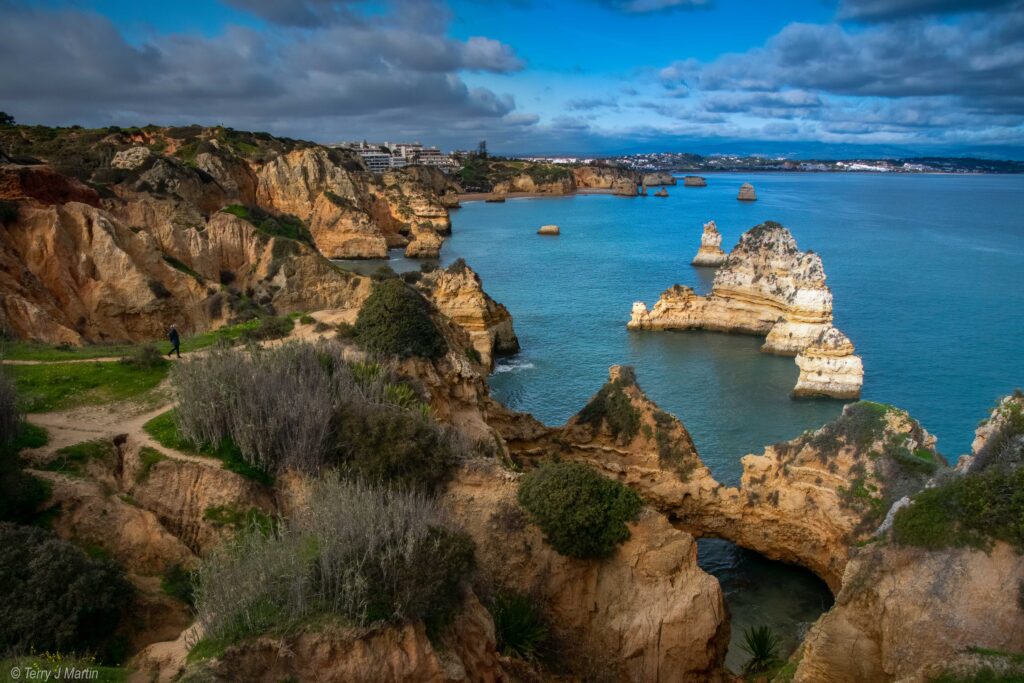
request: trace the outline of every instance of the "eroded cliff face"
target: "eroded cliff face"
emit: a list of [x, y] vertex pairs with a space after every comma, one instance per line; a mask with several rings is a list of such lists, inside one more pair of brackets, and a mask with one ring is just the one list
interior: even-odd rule
[[664, 186], [669, 185], [673, 186], [677, 184], [676, 178], [669, 172], [653, 172], [643, 174], [641, 178], [641, 185], [646, 186]]
[[728, 627], [722, 594], [717, 581], [697, 567], [694, 537], [673, 528], [660, 514], [648, 509], [630, 527], [630, 537], [610, 558], [601, 561], [579, 560], [561, 556], [543, 541], [540, 531], [527, 523], [516, 501], [518, 475], [502, 470], [492, 463], [480, 463], [462, 468], [444, 495], [454, 514], [475, 540], [479, 567], [498, 586], [534, 596], [567, 648], [565, 665], [613, 674], [617, 681], [644, 681], [727, 680], [721, 667], [728, 641]]
[[[666, 290], [651, 310], [642, 302], [634, 302], [628, 328], [633, 330], [702, 329], [765, 335], [762, 351], [784, 355], [797, 355], [811, 347], [815, 347], [808, 356], [819, 360], [815, 363], [806, 360], [808, 375], [799, 393], [849, 398], [858, 396], [863, 377], [858, 377], [859, 360], [839, 361], [853, 355], [853, 347], [847, 338], [845, 344], [832, 333], [832, 295], [825, 282], [826, 278], [820, 257], [812, 252], [800, 252], [790, 232], [778, 223], [766, 222], [744, 233], [715, 277], [711, 293], [707, 297], [696, 295], [691, 288], [676, 285]], [[819, 362], [826, 356], [835, 360], [831, 363]]]
[[528, 173], [523, 173], [515, 176], [508, 180], [496, 183], [492, 190], [494, 194], [526, 193], [537, 194], [566, 195], [575, 192], [577, 185], [574, 175], [566, 171], [565, 175], [552, 178], [536, 177]]
[[580, 166], [572, 169], [576, 187], [582, 189], [594, 189], [607, 190], [621, 196], [634, 196], [638, 195], [639, 176], [634, 172], [619, 168], [603, 166]]
[[728, 254], [721, 249], [722, 236], [718, 231], [714, 220], [704, 223], [700, 247], [691, 264], [695, 266], [718, 267], [726, 262]]
[[505, 306], [494, 301], [483, 289], [481, 278], [468, 266], [463, 263], [444, 269], [438, 269], [424, 275], [420, 282], [420, 287], [440, 312], [468, 333], [473, 348], [479, 354], [482, 365], [488, 370], [493, 369], [495, 355], [499, 354], [516, 353], [520, 348], [518, 339], [513, 328], [512, 318]]

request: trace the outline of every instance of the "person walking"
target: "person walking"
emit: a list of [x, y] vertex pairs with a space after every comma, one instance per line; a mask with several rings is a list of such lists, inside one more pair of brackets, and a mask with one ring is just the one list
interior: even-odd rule
[[172, 324], [169, 329], [168, 338], [172, 346], [171, 350], [167, 354], [168, 357], [176, 353], [178, 358], [181, 358], [180, 347], [180, 337], [176, 325]]

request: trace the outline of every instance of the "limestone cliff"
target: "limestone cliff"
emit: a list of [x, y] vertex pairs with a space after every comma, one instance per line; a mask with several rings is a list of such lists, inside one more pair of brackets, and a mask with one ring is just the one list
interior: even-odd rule
[[573, 193], [576, 189], [576, 183], [573, 175], [566, 170], [562, 174], [546, 176], [528, 173], [521, 173], [506, 180], [495, 183], [492, 191], [496, 194], [525, 193], [536, 194], [566, 195]]
[[576, 187], [580, 189], [595, 189], [606, 190], [621, 196], [636, 196], [638, 192], [639, 177], [636, 173], [627, 170], [609, 166], [588, 166], [573, 167], [572, 171], [575, 181]]
[[722, 237], [718, 230], [714, 220], [704, 223], [700, 247], [691, 264], [697, 266], [717, 267], [725, 263], [728, 256], [721, 248]]
[[416, 225], [411, 230], [411, 239], [405, 250], [405, 256], [408, 258], [424, 258], [435, 259], [439, 257], [441, 248], [443, 241], [436, 231], [428, 226], [422, 225]]
[[821, 258], [813, 252], [800, 252], [790, 232], [778, 223], [765, 222], [744, 233], [715, 276], [710, 296], [698, 296], [690, 288], [676, 285], [666, 291], [650, 311], [642, 301], [634, 303], [628, 328], [635, 330], [702, 329], [765, 335], [763, 351], [785, 355], [796, 355], [820, 341], [811, 356], [836, 359], [831, 363], [817, 363], [813, 370], [819, 374], [813, 386], [816, 393], [843, 398], [859, 395], [860, 384], [856, 370], [860, 360], [841, 360], [852, 356], [854, 348], [829, 331], [832, 326], [832, 294], [825, 282], [826, 278]]
[[650, 172], [642, 175], [641, 181], [641, 185], [651, 187], [655, 186], [676, 185], [677, 181], [671, 172]]
[[458, 262], [448, 268], [435, 270], [424, 275], [420, 281], [420, 286], [439, 311], [468, 333], [473, 347], [479, 355], [481, 363], [488, 370], [493, 367], [494, 357], [499, 354], [516, 353], [519, 349], [519, 342], [513, 329], [512, 318], [505, 306], [494, 301], [483, 289], [480, 277], [463, 262]]
[[821, 333], [815, 341], [796, 356], [796, 363], [800, 369], [800, 374], [793, 392], [793, 397], [811, 397], [820, 396], [855, 399], [860, 397], [860, 390], [863, 383], [863, 366], [860, 358], [854, 354], [855, 349], [847, 336], [834, 327], [829, 327]]
[[719, 583], [696, 565], [696, 543], [690, 535], [672, 528], [662, 516], [648, 509], [630, 527], [630, 537], [607, 561], [581, 560], [563, 557], [545, 543], [539, 529], [527, 523], [516, 501], [517, 475], [501, 470], [492, 464], [483, 463], [460, 470], [445, 496], [454, 514], [474, 538], [481, 570], [499, 586], [539, 598], [539, 605], [568, 649], [561, 664], [613, 675], [613, 680], [634, 681], [726, 680], [721, 665], [728, 636], [725, 608]]

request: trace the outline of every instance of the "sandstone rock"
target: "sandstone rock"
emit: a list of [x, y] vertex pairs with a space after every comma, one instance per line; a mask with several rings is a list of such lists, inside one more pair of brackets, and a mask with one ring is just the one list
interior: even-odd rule
[[724, 264], [728, 256], [721, 248], [722, 236], [718, 231], [714, 220], [704, 224], [700, 247], [696, 255], [691, 263], [695, 266], [701, 266], [716, 267]]
[[110, 165], [115, 168], [132, 170], [142, 165], [152, 156], [152, 151], [147, 147], [141, 146], [137, 146], [118, 151], [113, 157]]
[[663, 187], [656, 192], [655, 191], [654, 196], [659, 197], [668, 197], [669, 195], [666, 189]]
[[406, 248], [405, 255], [408, 258], [428, 258], [435, 259], [439, 257], [439, 253], [443, 242], [442, 238], [431, 228], [423, 226], [415, 226], [412, 230], [412, 239]]
[[516, 476], [482, 462], [460, 469], [444, 497], [477, 545], [477, 557], [482, 571], [502, 587], [534, 596], [570, 652], [563, 663], [571, 665], [582, 660], [621, 681], [725, 680], [721, 664], [728, 638], [725, 608], [719, 583], [696, 566], [696, 541], [688, 534], [673, 529], [662, 516], [647, 509], [630, 528], [631, 536], [612, 557], [602, 561], [578, 560], [561, 556], [543, 541], [539, 529], [524, 522], [516, 501]]
[[689, 175], [684, 177], [684, 187], [706, 187], [707, 183], [705, 178], [700, 176]]
[[543, 225], [537, 232], [537, 234], [542, 235], [556, 236], [560, 234], [560, 228], [556, 225]]
[[[852, 344], [844, 344], [831, 333], [822, 337], [832, 326], [832, 295], [825, 282], [826, 278], [820, 257], [812, 252], [800, 252], [790, 232], [778, 223], [766, 222], [744, 233], [724, 264], [716, 273], [711, 293], [707, 297], [698, 296], [690, 288], [677, 285], [665, 291], [650, 311], [643, 302], [635, 302], [628, 328], [653, 330], [676, 329], [703, 329], [766, 335], [762, 351], [784, 355], [797, 355], [822, 338], [824, 346], [815, 351], [819, 359], [828, 352], [835, 377], [842, 375], [843, 379], [835, 388], [840, 399], [859, 391], [857, 368], [860, 360], [842, 359], [853, 354]], [[815, 363], [824, 370], [821, 361], [805, 361], [809, 369]], [[824, 384], [816, 389], [829, 389]]]
[[645, 186], [658, 186], [671, 185], [673, 186], [677, 184], [676, 178], [669, 172], [653, 172], [643, 174], [641, 180], [641, 184]]
[[479, 353], [482, 365], [489, 370], [493, 367], [495, 354], [516, 353], [519, 349], [519, 342], [513, 328], [512, 317], [503, 305], [494, 301], [483, 289], [480, 277], [466, 265], [460, 264], [444, 269], [439, 269], [424, 275], [420, 282], [421, 287], [440, 312], [468, 333], [472, 346]]
[[496, 183], [491, 191], [497, 194], [520, 193], [562, 195], [571, 194], [576, 188], [573, 175], [566, 170], [565, 176], [540, 182], [528, 173], [524, 173], [514, 176], [509, 180]]
[[61, 204], [67, 202], [79, 202], [96, 207], [100, 206], [100, 199], [96, 191], [73, 178], [64, 176], [46, 167], [25, 167], [12, 166], [0, 168], [0, 199], [17, 201], [31, 199], [43, 204]]
[[756, 201], [757, 197], [754, 187], [749, 183], [743, 183], [740, 188], [737, 199], [740, 201]]
[[860, 392], [863, 381], [863, 366], [860, 358], [854, 354], [854, 347], [847, 336], [834, 327], [830, 327], [821, 333], [817, 340], [798, 354], [795, 360], [801, 371], [792, 394], [795, 397], [812, 397], [821, 396], [848, 399], [856, 399], [860, 397]]
[[615, 194], [622, 196], [636, 196], [638, 192], [637, 187], [639, 183], [638, 175], [632, 171], [608, 166], [581, 166], [572, 169], [576, 187], [586, 189], [599, 189], [608, 190]]

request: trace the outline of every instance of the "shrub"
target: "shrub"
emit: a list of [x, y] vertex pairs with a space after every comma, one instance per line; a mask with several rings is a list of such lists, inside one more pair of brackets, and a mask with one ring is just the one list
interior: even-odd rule
[[769, 670], [779, 663], [779, 644], [777, 638], [769, 626], [750, 627], [744, 631], [744, 640], [741, 647], [750, 657], [742, 668], [745, 675], [763, 673]]
[[92, 559], [77, 547], [40, 529], [3, 523], [0, 527], [0, 546], [5, 549], [0, 555], [0, 650], [18, 651], [94, 651], [110, 639], [132, 595], [132, 588], [119, 567], [109, 560]]
[[225, 207], [222, 211], [236, 216], [248, 222], [261, 232], [272, 237], [281, 237], [292, 240], [300, 241], [312, 245], [313, 241], [312, 236], [307, 227], [301, 220], [294, 216], [288, 215], [274, 215], [256, 206], [232, 205]]
[[1024, 551], [1024, 466], [1009, 470], [996, 468], [954, 477], [945, 483], [920, 492], [912, 500], [910, 505], [899, 510], [895, 516], [893, 526], [893, 538], [898, 543], [932, 549], [967, 546], [988, 550], [996, 540], [1006, 541], [1020, 553]]
[[322, 322], [316, 322], [314, 329], [315, 332], [320, 333], [326, 332], [332, 328], [328, 323]]
[[446, 343], [431, 318], [427, 302], [417, 293], [397, 279], [387, 279], [376, 283], [372, 292], [360, 310], [354, 327], [355, 337], [360, 344], [369, 351], [386, 355], [404, 357], [417, 356], [430, 359], [437, 359], [446, 352]]
[[312, 315], [304, 314], [299, 317], [299, 322], [304, 325], [316, 325], [317, 321]]
[[583, 464], [568, 462], [546, 464], [526, 475], [522, 480], [517, 497], [532, 522], [540, 527], [547, 541], [562, 555], [579, 558], [602, 558], [610, 556], [618, 545], [630, 536], [626, 522], [634, 519], [644, 504], [635, 492], [621, 484], [605, 477]]
[[166, 568], [161, 577], [161, 590], [166, 594], [194, 608], [194, 593], [192, 573], [180, 564], [174, 563]]
[[581, 423], [591, 425], [596, 429], [600, 428], [602, 423], [606, 424], [612, 435], [622, 442], [628, 442], [636, 435], [640, 427], [640, 412], [634, 408], [624, 390], [626, 384], [622, 379], [605, 384], [597, 394], [584, 408], [579, 414], [578, 418]]
[[242, 334], [242, 339], [251, 342], [279, 339], [288, 336], [294, 328], [294, 323], [289, 317], [283, 316], [271, 316], [260, 318], [256, 326], [245, 330]]
[[355, 327], [350, 323], [344, 322], [340, 322], [335, 326], [336, 334], [336, 338], [343, 340], [355, 338]]
[[329, 477], [314, 483], [308, 504], [274, 534], [244, 534], [213, 552], [197, 569], [195, 596], [197, 614], [208, 639], [229, 642], [273, 629], [280, 630], [318, 615], [338, 618], [345, 623], [364, 625], [385, 621], [423, 620], [436, 626], [448, 620], [461, 600], [461, 585], [473, 566], [473, 546], [467, 535], [448, 526], [436, 502], [420, 493], [394, 490]]
[[157, 450], [149, 447], [142, 447], [139, 452], [140, 467], [136, 477], [136, 482], [140, 482], [145, 481], [148, 477], [150, 472], [155, 465], [166, 458], [164, 454]]
[[169, 363], [158, 347], [154, 343], [149, 343], [140, 346], [130, 354], [121, 358], [120, 362], [140, 368], [149, 369], [161, 368], [165, 366]]
[[549, 634], [548, 629], [542, 616], [531, 599], [518, 593], [499, 593], [496, 597], [491, 611], [494, 622], [498, 649], [503, 656], [512, 656], [531, 661], [535, 660], [545, 652]]

